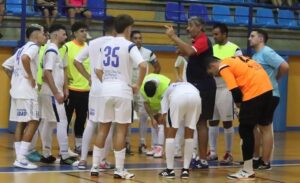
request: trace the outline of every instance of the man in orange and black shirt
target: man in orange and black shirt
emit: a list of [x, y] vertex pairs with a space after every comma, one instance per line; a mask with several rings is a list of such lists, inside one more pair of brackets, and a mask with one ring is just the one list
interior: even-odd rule
[[272, 109], [272, 90], [273, 88], [270, 80], [267, 74], [261, 65], [247, 57], [240, 56], [238, 57], [233, 57], [227, 58], [221, 61], [212, 58], [208, 68], [209, 73], [216, 76], [219, 75], [225, 80], [227, 87], [232, 93], [235, 102], [240, 108], [239, 119], [240, 123], [239, 128], [239, 133], [242, 140], [243, 140], [242, 149], [244, 164], [243, 168], [235, 174], [228, 175], [228, 179], [235, 179], [246, 180], [255, 179], [255, 174], [253, 170], [252, 163], [254, 148], [254, 137], [253, 130], [256, 124], [263, 125], [269, 125], [272, 121], [273, 114]]

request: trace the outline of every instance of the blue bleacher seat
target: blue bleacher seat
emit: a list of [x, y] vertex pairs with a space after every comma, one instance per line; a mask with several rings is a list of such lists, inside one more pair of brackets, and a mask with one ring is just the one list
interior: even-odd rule
[[179, 5], [179, 3], [175, 3], [169, 2], [166, 4], [165, 15], [165, 19], [169, 21], [180, 22], [186, 22], [187, 20], [186, 13], [185, 15], [184, 7], [183, 5]]
[[57, 3], [58, 9], [58, 11], [59, 15], [64, 16], [66, 16], [65, 8], [66, 4], [65, 6], [65, 0], [58, 0], [58, 5]]
[[278, 25], [284, 26], [282, 27], [285, 28], [297, 28], [297, 21], [296, 23], [294, 12], [293, 12], [289, 10], [285, 10], [279, 9], [278, 14]]
[[87, 7], [92, 13], [93, 18], [100, 18], [100, 19], [106, 16], [106, 13], [105, 0], [88, 0], [87, 5]]
[[279, 27], [277, 23], [275, 21], [272, 9], [262, 8], [258, 8], [256, 12], [255, 21], [255, 23], [254, 24], [258, 26], [269, 27], [271, 27], [276, 28], [274, 27]]
[[212, 20], [215, 22], [220, 22], [228, 24], [234, 24], [233, 18], [230, 13], [230, 8], [227, 6], [215, 5], [214, 7], [213, 5], [212, 12]]
[[210, 21], [209, 20], [207, 7], [203, 5], [193, 4], [191, 4], [189, 8], [189, 17], [195, 16], [200, 17], [206, 22]]
[[235, 9], [235, 23], [241, 25], [248, 25], [249, 23], [249, 8], [247, 7], [236, 6]]
[[[8, 14], [17, 15], [21, 15], [22, 13], [22, 0], [8, 0], [10, 1], [6, 1], [6, 13]], [[36, 13], [33, 8], [33, 6], [31, 6], [29, 1], [31, 0], [27, 0], [26, 3], [26, 15], [29, 16], [34, 16]]]

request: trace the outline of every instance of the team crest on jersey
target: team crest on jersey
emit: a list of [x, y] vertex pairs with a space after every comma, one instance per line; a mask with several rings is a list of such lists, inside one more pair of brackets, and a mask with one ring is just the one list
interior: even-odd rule
[[27, 114], [27, 113], [26, 109], [17, 109], [17, 116], [26, 116]]

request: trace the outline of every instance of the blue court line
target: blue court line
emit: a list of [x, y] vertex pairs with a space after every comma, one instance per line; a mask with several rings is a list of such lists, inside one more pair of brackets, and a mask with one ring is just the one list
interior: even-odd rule
[[[11, 167], [0, 167], [0, 173], [34, 173], [53, 172], [82, 172], [89, 171], [90, 167], [89, 166], [87, 170], [80, 170], [76, 167], [74, 166], [62, 165], [55, 165], [51, 166], [47, 165], [49, 166], [41, 166], [37, 169], [33, 170], [28, 170], [19, 168]], [[153, 170], [162, 169], [166, 167], [166, 163], [135, 163], [133, 164], [127, 164], [126, 163], [125, 168], [131, 170]], [[276, 160], [272, 161], [272, 167], [285, 166], [300, 166], [300, 160]], [[215, 168], [226, 167], [230, 168], [231, 167], [239, 167], [234, 165], [228, 166], [221, 166], [216, 162], [209, 162], [210, 168]], [[182, 162], [180, 161], [175, 161], [175, 166], [176, 168], [180, 168], [182, 166]]]

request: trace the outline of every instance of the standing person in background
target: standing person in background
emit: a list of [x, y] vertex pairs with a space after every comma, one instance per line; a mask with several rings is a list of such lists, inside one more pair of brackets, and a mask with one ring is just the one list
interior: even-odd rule
[[[234, 130], [232, 121], [234, 120], [233, 105], [234, 105], [232, 96], [228, 89], [227, 90], [226, 84], [222, 78], [217, 76], [215, 79], [217, 87], [214, 112], [213, 119], [209, 123], [209, 142], [210, 150], [208, 154], [208, 160], [214, 161], [218, 160], [217, 149], [217, 141], [219, 133], [219, 124], [220, 120], [223, 121], [225, 143], [226, 147], [226, 151], [223, 158], [220, 162], [222, 164], [231, 164], [233, 161], [232, 151], [233, 143]], [[212, 34], [215, 42], [213, 49], [214, 56], [220, 59], [223, 59], [234, 56], [242, 56], [242, 52], [240, 48], [235, 44], [229, 41], [228, 40], [228, 27], [223, 23], [218, 23], [213, 26], [212, 30]]]
[[194, 85], [200, 92], [200, 94], [202, 101], [202, 112], [199, 120], [197, 124], [198, 137], [199, 149], [199, 154], [200, 158], [192, 162], [192, 167], [204, 169], [208, 168], [207, 155], [208, 135], [207, 120], [212, 119], [213, 115], [214, 105], [215, 101], [216, 85], [214, 78], [207, 73], [208, 58], [213, 56], [213, 52], [212, 45], [209, 39], [204, 32], [204, 22], [201, 18], [197, 17], [189, 17], [188, 23], [187, 30], [191, 37], [193, 44], [194, 45], [190, 45], [181, 40], [176, 34], [172, 26], [166, 26], [166, 33], [169, 38], [176, 44], [181, 54], [188, 57], [187, 74], [187, 81]]
[[[250, 45], [256, 52], [252, 57], [255, 60], [264, 68], [268, 75], [272, 83], [273, 89], [272, 106], [273, 104], [271, 113], [273, 117], [273, 115], [278, 104], [279, 104], [280, 96], [278, 85], [278, 80], [288, 73], [289, 67], [288, 63], [271, 48], [265, 45], [268, 40], [268, 36], [267, 32], [261, 29], [256, 29], [251, 32], [249, 39]], [[255, 147], [255, 151], [253, 161], [253, 165], [254, 169], [269, 170], [271, 169], [271, 162], [274, 145], [274, 139], [272, 117], [269, 124], [263, 125], [259, 124], [255, 130], [255, 140], [256, 144]], [[260, 146], [262, 140], [262, 156], [263, 157], [259, 158]]]
[[11, 78], [11, 88], [10, 92], [11, 98], [10, 121], [16, 121], [17, 123], [15, 134], [15, 143], [14, 143], [16, 155], [16, 161], [12, 164], [16, 167], [27, 169], [35, 169], [39, 167], [27, 160], [27, 157], [32, 139], [38, 127], [40, 116], [38, 100], [38, 87], [36, 82], [38, 67], [38, 53], [41, 45], [45, 44], [46, 40], [44, 33], [43, 27], [34, 23], [26, 29], [26, 35], [28, 42], [24, 46], [17, 50], [17, 52], [3, 63], [3, 66], [8, 74]]
[[[77, 22], [72, 25], [72, 34], [76, 37], [71, 41], [67, 42], [64, 47], [67, 51], [67, 63], [68, 61], [67, 67], [69, 84], [68, 87], [70, 93], [68, 99], [65, 104], [68, 121], [68, 124], [70, 124], [74, 111], [75, 113], [74, 131], [75, 133], [75, 153], [81, 153], [82, 137], [85, 123], [87, 119], [88, 109], [88, 101], [90, 88], [89, 81], [83, 76], [79, 73], [74, 64], [74, 59], [83, 48], [87, 46], [86, 40], [87, 38], [87, 28], [88, 28], [86, 24], [81, 22]], [[86, 70], [90, 73], [90, 64], [89, 59], [87, 59], [83, 64]]]
[[43, 15], [45, 19], [46, 24], [48, 28], [52, 25], [57, 17], [58, 13], [57, 6], [57, 0], [37, 0], [37, 6], [39, 10], [40, 10]]
[[[139, 153], [146, 153], [147, 151], [146, 141], [145, 139], [147, 132], [147, 122], [148, 116], [146, 111], [144, 107], [144, 103], [143, 98], [139, 92], [138, 94], [134, 96], [133, 104], [133, 108], [136, 112], [139, 118], [139, 130], [140, 140], [139, 147], [138, 149]], [[142, 46], [143, 41], [141, 32], [136, 30], [135, 30], [131, 32], [131, 41], [136, 44], [136, 45], [142, 56], [147, 62], [147, 75], [149, 70], [148, 65], [150, 65], [154, 68], [153, 73], [159, 74], [161, 69], [160, 65], [155, 54], [150, 50]], [[131, 127], [130, 125], [129, 130], [126, 139], [126, 152], [127, 154], [131, 154], [130, 142], [131, 132]], [[133, 72], [132, 83], [136, 83], [136, 82], [138, 78], [138, 68], [139, 67], [135, 66], [133, 68]]]
[[[4, 19], [5, 7], [5, 0], [0, 0], [0, 27], [2, 27], [3, 17]], [[3, 36], [0, 31], [0, 40]]]

